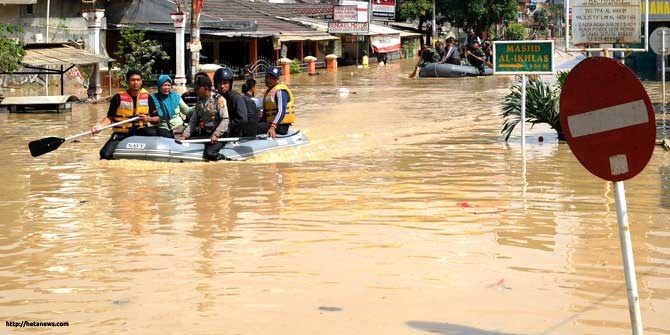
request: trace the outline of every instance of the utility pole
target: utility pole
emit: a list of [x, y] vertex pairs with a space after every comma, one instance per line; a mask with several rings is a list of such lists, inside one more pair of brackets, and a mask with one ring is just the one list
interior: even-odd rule
[[433, 0], [432, 3], [432, 38], [434, 43], [437, 39], [437, 35], [436, 16], [436, 4], [435, 0]]
[[189, 46], [191, 51], [191, 79], [194, 79], [194, 75], [198, 72], [199, 64], [200, 52], [201, 48], [199, 20], [200, 14], [205, 0], [192, 0], [191, 21], [191, 42]]

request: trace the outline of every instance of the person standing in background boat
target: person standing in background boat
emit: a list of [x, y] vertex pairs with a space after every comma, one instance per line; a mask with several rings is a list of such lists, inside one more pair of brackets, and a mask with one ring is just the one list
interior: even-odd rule
[[172, 80], [169, 75], [159, 75], [157, 82], [159, 91], [151, 95], [153, 102], [156, 107], [159, 120], [155, 128], [157, 131], [156, 135], [164, 137], [172, 138], [175, 132], [178, 133], [182, 132], [184, 128], [184, 122], [190, 115], [191, 110], [182, 99], [180, 95], [172, 91]]
[[218, 152], [225, 144], [224, 142], [219, 142], [218, 139], [226, 135], [229, 127], [229, 120], [228, 111], [225, 98], [217, 93], [212, 93], [212, 80], [207, 76], [199, 76], [194, 83], [195, 90], [198, 95], [198, 100], [195, 105], [188, 125], [181, 136], [176, 137], [180, 140], [188, 139], [193, 134], [197, 134], [198, 137], [205, 138], [209, 137], [210, 143], [205, 143], [204, 157], [208, 160], [214, 161], [226, 158]]
[[113, 127], [113, 133], [100, 151], [100, 159], [112, 159], [114, 150], [123, 139], [133, 135], [148, 136], [153, 135], [147, 130], [148, 123], [157, 123], [159, 120], [153, 100], [150, 97], [148, 92], [142, 88], [143, 82], [140, 71], [131, 68], [125, 75], [127, 87], [126, 91], [114, 95], [111, 100], [107, 115], [100, 123], [91, 129], [91, 134], [96, 134], [100, 132], [100, 128], [109, 125], [114, 122], [118, 122], [126, 120], [136, 116], [140, 117], [138, 122], [128, 123]]
[[282, 75], [281, 68], [277, 67], [269, 67], [266, 72], [265, 79], [265, 83], [268, 88], [263, 99], [263, 108], [264, 122], [258, 122], [258, 134], [266, 133], [274, 139], [277, 134], [286, 135], [290, 126], [296, 119], [294, 109], [294, 97], [288, 86], [280, 82], [280, 76]]
[[[189, 90], [189, 91], [183, 93], [181, 97], [183, 101], [187, 104], [187, 106], [191, 107], [195, 106], [196, 103], [198, 99], [197, 93], [193, 90]], [[208, 76], [207, 73], [203, 72], [199, 72], [195, 74], [194, 78], [194, 82], [200, 76]]]
[[249, 120], [249, 114], [246, 102], [242, 96], [233, 90], [233, 86], [234, 76], [232, 71], [228, 68], [218, 68], [214, 75], [214, 84], [217, 92], [223, 96], [226, 100], [228, 110], [230, 119], [230, 124], [228, 136], [238, 137], [247, 136], [256, 136], [257, 120]]
[[476, 35], [474, 30], [472, 28], [468, 29], [468, 34], [465, 39], [465, 45], [466, 51], [470, 51], [473, 47], [475, 42], [481, 45], [482, 42], [480, 38]]

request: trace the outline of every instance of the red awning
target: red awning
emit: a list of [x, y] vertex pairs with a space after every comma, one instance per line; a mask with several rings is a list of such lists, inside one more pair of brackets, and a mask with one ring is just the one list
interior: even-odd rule
[[400, 50], [401, 46], [401, 39], [399, 35], [373, 35], [375, 36], [370, 36], [373, 49], [374, 52], [379, 53], [387, 53], [396, 51]]

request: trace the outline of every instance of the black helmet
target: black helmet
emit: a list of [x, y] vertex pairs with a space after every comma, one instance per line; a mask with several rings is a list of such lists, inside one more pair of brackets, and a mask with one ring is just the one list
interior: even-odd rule
[[214, 74], [214, 85], [217, 86], [220, 82], [225, 81], [230, 81], [232, 87], [233, 79], [233, 74], [232, 70], [226, 67], [222, 67], [222, 68], [217, 69]]

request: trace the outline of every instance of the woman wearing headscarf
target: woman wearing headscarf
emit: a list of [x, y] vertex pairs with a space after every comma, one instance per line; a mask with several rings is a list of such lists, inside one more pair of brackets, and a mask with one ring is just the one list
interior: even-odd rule
[[158, 135], [164, 137], [174, 137], [174, 133], [181, 133], [184, 128], [184, 122], [190, 116], [191, 110], [182, 99], [180, 95], [172, 91], [172, 79], [167, 75], [160, 75], [157, 82], [158, 92], [151, 95], [157, 110], [160, 119], [159, 123], [155, 125], [157, 127]]

